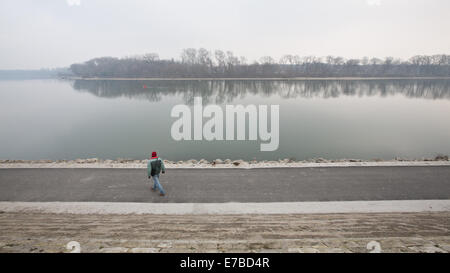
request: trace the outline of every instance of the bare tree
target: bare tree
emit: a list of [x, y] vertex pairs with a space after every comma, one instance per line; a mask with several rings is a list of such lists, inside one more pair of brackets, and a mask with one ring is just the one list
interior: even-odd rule
[[383, 63], [383, 61], [381, 59], [377, 58], [371, 58], [370, 60], [370, 64], [373, 65], [379, 65]]
[[287, 64], [291, 65], [294, 64], [294, 56], [290, 54], [287, 54], [282, 56], [279, 62], [281, 64]]
[[216, 50], [215, 53], [215, 58], [218, 66], [223, 66], [223, 68], [226, 64], [226, 60], [225, 62], [226, 57], [225, 53], [221, 50]]
[[195, 64], [197, 60], [197, 50], [194, 48], [186, 48], [188, 49], [183, 49], [181, 56], [182, 62], [183, 63], [191, 64]]
[[275, 64], [275, 59], [270, 56], [264, 56], [260, 58], [260, 63], [263, 64]]
[[210, 52], [207, 50], [203, 48], [199, 48], [197, 52], [197, 63], [203, 65], [212, 66], [212, 61], [210, 56]]
[[159, 55], [156, 53], [147, 53], [143, 55], [143, 60], [149, 63], [152, 63], [156, 61], [159, 61]]

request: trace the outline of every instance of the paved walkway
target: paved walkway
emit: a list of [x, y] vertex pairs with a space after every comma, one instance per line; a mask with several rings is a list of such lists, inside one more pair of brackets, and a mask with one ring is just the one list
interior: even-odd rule
[[128, 202], [199, 203], [244, 202], [284, 202], [319, 201], [387, 200], [450, 199], [450, 166], [416, 167], [338, 167], [239, 169], [176, 169], [168, 170], [166, 175], [162, 175], [161, 181], [168, 194], [164, 199], [157, 194], [150, 191], [151, 182], [147, 179], [145, 169], [0, 169], [0, 201], [68, 201]]

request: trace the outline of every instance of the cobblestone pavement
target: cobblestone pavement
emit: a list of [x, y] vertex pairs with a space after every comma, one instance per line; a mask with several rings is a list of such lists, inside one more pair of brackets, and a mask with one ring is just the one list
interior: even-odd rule
[[81, 252], [369, 252], [366, 245], [373, 240], [379, 243], [382, 252], [450, 252], [450, 212], [422, 213], [378, 213], [356, 214], [333, 214], [233, 215], [90, 215], [31, 213], [0, 213], [0, 252], [69, 252], [66, 247], [71, 240], [80, 243]]

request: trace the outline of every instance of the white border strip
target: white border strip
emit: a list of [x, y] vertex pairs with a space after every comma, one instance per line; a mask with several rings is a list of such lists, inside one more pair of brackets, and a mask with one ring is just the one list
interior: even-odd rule
[[321, 202], [283, 202], [261, 203], [134, 203], [112, 202], [0, 202], [0, 212], [51, 213], [90, 214], [164, 214], [173, 215], [196, 214], [314, 214], [337, 213], [375, 213], [398, 212], [446, 212], [450, 211], [450, 200], [397, 200], [393, 201], [343, 201]]

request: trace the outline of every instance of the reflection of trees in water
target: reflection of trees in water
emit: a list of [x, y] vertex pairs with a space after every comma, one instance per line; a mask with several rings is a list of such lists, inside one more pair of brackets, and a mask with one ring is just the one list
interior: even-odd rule
[[282, 81], [268, 80], [184, 80], [171, 81], [169, 80], [157, 81], [95, 80], [76, 80], [73, 85], [76, 90], [86, 91], [100, 97], [107, 97], [111, 98], [120, 97], [143, 99], [151, 101], [159, 101], [165, 96], [181, 96], [186, 104], [192, 104], [194, 97], [199, 96], [203, 98], [204, 103], [231, 103], [234, 99], [244, 97], [248, 95], [257, 95], [267, 97], [273, 95], [278, 95], [283, 98], [311, 98], [315, 97], [326, 98], [335, 98], [341, 96], [378, 96], [385, 97], [399, 94], [411, 98], [444, 99], [450, 99], [450, 80], [305, 80], [301, 81], [287, 80]]

